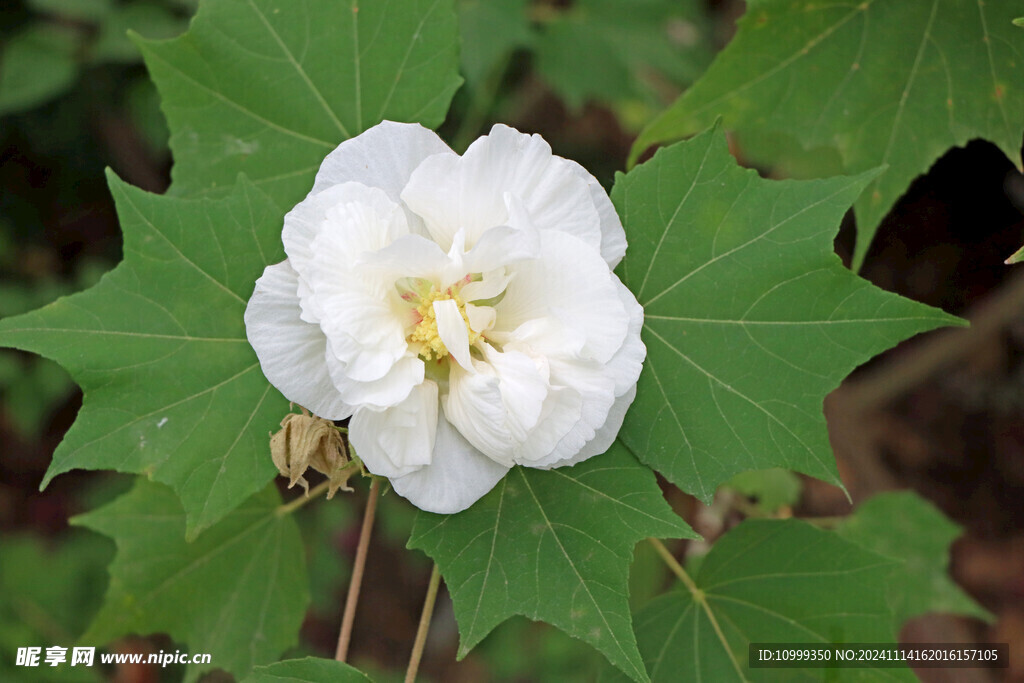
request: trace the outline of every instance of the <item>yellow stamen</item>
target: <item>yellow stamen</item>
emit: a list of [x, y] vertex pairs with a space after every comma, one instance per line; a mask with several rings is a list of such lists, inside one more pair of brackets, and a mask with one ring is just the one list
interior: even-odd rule
[[448, 355], [448, 351], [439, 335], [433, 305], [435, 301], [454, 300], [466, 325], [470, 347], [481, 337], [480, 333], [474, 331], [470, 326], [465, 309], [465, 304], [459, 295], [448, 290], [443, 292], [434, 289], [420, 298], [416, 310], [421, 319], [407, 340], [411, 343], [418, 342], [421, 346], [419, 353], [426, 361], [443, 358]]

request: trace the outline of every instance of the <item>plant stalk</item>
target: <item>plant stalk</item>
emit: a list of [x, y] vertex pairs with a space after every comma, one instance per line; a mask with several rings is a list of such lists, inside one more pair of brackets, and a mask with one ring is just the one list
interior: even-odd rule
[[405, 678], [405, 683], [414, 683], [425, 646], [440, 582], [440, 570], [435, 562], [431, 575], [410, 659]]
[[302, 496], [300, 496], [290, 502], [281, 504], [276, 510], [278, 516], [289, 514], [311, 502], [317, 498], [327, 490], [330, 484], [328, 480], [319, 484]]
[[342, 619], [340, 632], [335, 654], [335, 659], [342, 662], [346, 661], [351, 637], [353, 624], [361, 586], [377, 503], [379, 496], [380, 481], [379, 477], [373, 477], [364, 513], [356, 555]]

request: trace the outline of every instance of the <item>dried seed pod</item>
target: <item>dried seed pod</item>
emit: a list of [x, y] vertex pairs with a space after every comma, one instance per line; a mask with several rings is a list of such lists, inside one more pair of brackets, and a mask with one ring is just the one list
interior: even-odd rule
[[272, 460], [281, 474], [289, 479], [289, 489], [299, 482], [308, 494], [309, 488], [303, 473], [310, 467], [327, 476], [330, 483], [327, 498], [331, 498], [337, 490], [352, 491], [346, 484], [353, 471], [341, 435], [332, 422], [310, 414], [304, 408], [301, 414], [287, 414], [281, 423], [281, 430], [271, 435], [270, 442]]

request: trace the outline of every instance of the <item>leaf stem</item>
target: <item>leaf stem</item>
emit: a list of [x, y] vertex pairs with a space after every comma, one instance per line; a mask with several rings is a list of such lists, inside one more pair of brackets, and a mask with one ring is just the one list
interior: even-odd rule
[[405, 683], [414, 683], [425, 646], [440, 581], [440, 570], [435, 562], [431, 575], [410, 659], [405, 678]]
[[360, 591], [379, 493], [380, 481], [379, 477], [373, 477], [364, 513], [356, 555], [342, 619], [340, 632], [335, 654], [335, 660], [344, 662], [347, 657], [355, 614]]
[[652, 545], [669, 568], [680, 580], [691, 594], [695, 602], [699, 604], [704, 611], [716, 635], [733, 665], [741, 681], [747, 681], [740, 665], [732, 651], [717, 620], [706, 599], [706, 594], [696, 584], [682, 566], [660, 540], [652, 537], [647, 539]]
[[323, 481], [305, 494], [287, 503], [283, 503], [277, 508], [276, 513], [279, 516], [287, 515], [304, 506], [317, 498], [327, 490], [331, 481]]

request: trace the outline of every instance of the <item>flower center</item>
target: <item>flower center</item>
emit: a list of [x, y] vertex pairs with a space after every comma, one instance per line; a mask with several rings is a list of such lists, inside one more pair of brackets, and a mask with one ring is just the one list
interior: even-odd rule
[[418, 352], [426, 361], [448, 357], [448, 351], [438, 332], [438, 325], [433, 305], [435, 301], [454, 300], [468, 332], [470, 347], [481, 337], [481, 333], [476, 332], [471, 328], [465, 309], [465, 303], [457, 292], [454, 286], [441, 291], [431, 284], [429, 291], [425, 291], [422, 286], [409, 288], [409, 294], [403, 294], [402, 298], [415, 305], [415, 311], [420, 319], [407, 339], [410, 345], [420, 347]]

